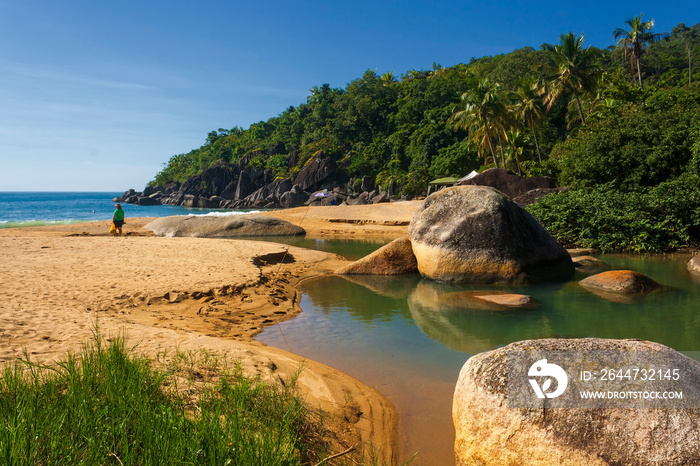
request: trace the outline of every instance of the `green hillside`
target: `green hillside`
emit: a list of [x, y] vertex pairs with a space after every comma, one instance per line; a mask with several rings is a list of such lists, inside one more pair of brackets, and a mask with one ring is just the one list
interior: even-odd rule
[[[327, 84], [313, 87], [306, 103], [287, 109], [276, 116], [246, 128], [220, 129], [209, 133], [204, 145], [188, 153], [173, 156], [150, 184], [160, 186], [171, 180], [182, 182], [220, 161], [235, 163], [247, 155], [251, 166], [272, 169], [277, 178], [293, 178], [319, 150], [332, 157], [346, 177], [357, 184], [362, 176], [374, 176], [380, 185], [392, 180], [404, 196], [424, 195], [430, 179], [461, 175], [491, 167], [507, 168], [519, 174], [552, 176], [571, 191], [549, 196], [529, 209], [566, 244], [598, 247], [604, 250], [654, 251], [691, 247], [698, 243], [699, 222], [700, 126], [700, 24], [687, 28], [682, 22], [669, 33], [659, 34], [641, 15], [610, 32], [616, 40], [605, 50], [585, 46], [582, 36], [563, 34], [556, 43], [543, 45], [540, 50], [528, 48], [447, 67], [434, 64], [431, 70], [411, 70], [397, 77], [392, 72], [379, 75], [370, 69], [343, 89], [332, 88]], [[562, 217], [582, 210], [593, 217], [590, 224], [574, 227]], [[608, 224], [627, 225], [623, 234]], [[608, 206], [609, 216], [604, 217], [600, 205]], [[645, 208], [644, 215], [633, 213]], [[639, 237], [640, 229], [649, 235]]]

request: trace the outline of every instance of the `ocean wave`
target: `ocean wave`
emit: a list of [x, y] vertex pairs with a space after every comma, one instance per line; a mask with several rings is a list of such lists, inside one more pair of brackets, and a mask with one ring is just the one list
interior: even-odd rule
[[232, 216], [248, 214], [253, 213], [260, 213], [264, 211], [260, 210], [251, 210], [249, 211], [214, 211], [202, 214], [189, 213], [187, 216], [210, 216], [219, 217]]
[[92, 220], [79, 220], [72, 219], [68, 220], [32, 220], [10, 221], [0, 221], [0, 229], [9, 228], [32, 227], [46, 226], [55, 225], [67, 224], [82, 223], [87, 222]]

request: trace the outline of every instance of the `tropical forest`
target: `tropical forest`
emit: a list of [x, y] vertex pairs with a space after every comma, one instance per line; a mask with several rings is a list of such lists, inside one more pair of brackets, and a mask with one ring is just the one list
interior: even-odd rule
[[342, 89], [325, 84], [312, 87], [306, 102], [285, 109], [278, 115], [243, 128], [211, 130], [201, 148], [171, 157], [149, 185], [160, 186], [172, 181], [183, 182], [218, 163], [237, 163], [245, 157], [246, 163], [272, 173], [274, 179], [294, 178], [320, 150], [333, 160], [350, 184], [359, 184], [363, 177], [373, 176], [377, 185], [395, 185], [398, 195], [407, 199], [425, 195], [430, 181], [445, 177], [461, 177], [473, 171], [502, 167], [522, 176], [549, 176], [562, 188], [526, 208], [565, 246], [592, 247], [604, 252], [663, 252], [694, 249], [700, 245], [700, 76], [700, 24], [689, 27], [681, 22], [669, 32], [655, 31], [654, 22], [639, 14], [611, 32], [611, 44], [606, 50], [587, 45], [584, 36], [564, 32], [557, 40], [537, 48], [527, 47], [501, 55], [483, 57], [446, 67], [435, 63], [430, 70], [410, 70], [400, 75], [369, 70]]

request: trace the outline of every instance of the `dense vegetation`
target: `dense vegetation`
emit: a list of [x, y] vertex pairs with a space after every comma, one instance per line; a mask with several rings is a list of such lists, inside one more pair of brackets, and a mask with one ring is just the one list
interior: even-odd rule
[[[562, 34], [557, 44], [544, 44], [540, 50], [525, 48], [503, 55], [482, 58], [444, 68], [438, 65], [427, 71], [412, 70], [397, 78], [392, 72], [378, 76], [372, 69], [340, 90], [326, 84], [312, 88], [307, 102], [247, 128], [212, 131], [201, 148], [172, 157], [152, 183], [158, 185], [172, 180], [183, 181], [219, 161], [235, 162], [247, 154], [256, 167], [272, 169], [277, 177], [293, 177], [319, 149], [334, 158], [350, 180], [371, 174], [380, 185], [392, 179], [406, 196], [424, 194], [429, 180], [446, 176], [462, 176], [477, 168], [504, 167], [522, 174], [551, 176], [572, 189], [566, 194], [553, 195], [530, 210], [563, 241], [573, 245], [595, 245], [604, 250], [656, 251], [690, 247], [698, 244], [698, 202], [698, 177], [700, 170], [700, 75], [694, 66], [700, 56], [700, 24], [687, 28], [682, 22], [668, 34], [655, 34], [652, 23], [639, 15], [610, 33], [619, 42], [604, 50], [585, 46], [582, 35]], [[670, 198], [660, 194], [674, 195], [685, 210], [674, 209]]]

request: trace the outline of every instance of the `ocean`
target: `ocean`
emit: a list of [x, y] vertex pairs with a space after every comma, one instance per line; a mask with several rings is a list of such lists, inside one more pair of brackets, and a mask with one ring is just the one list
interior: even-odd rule
[[[0, 192], [0, 228], [5, 228], [62, 224], [104, 220], [111, 220], [114, 210], [113, 197], [120, 197], [122, 193], [104, 192]], [[162, 205], [154, 206], [141, 206], [122, 203], [126, 218], [145, 217], [161, 217], [175, 215], [235, 215], [247, 212], [238, 211], [207, 209], [193, 209], [177, 206]]]

